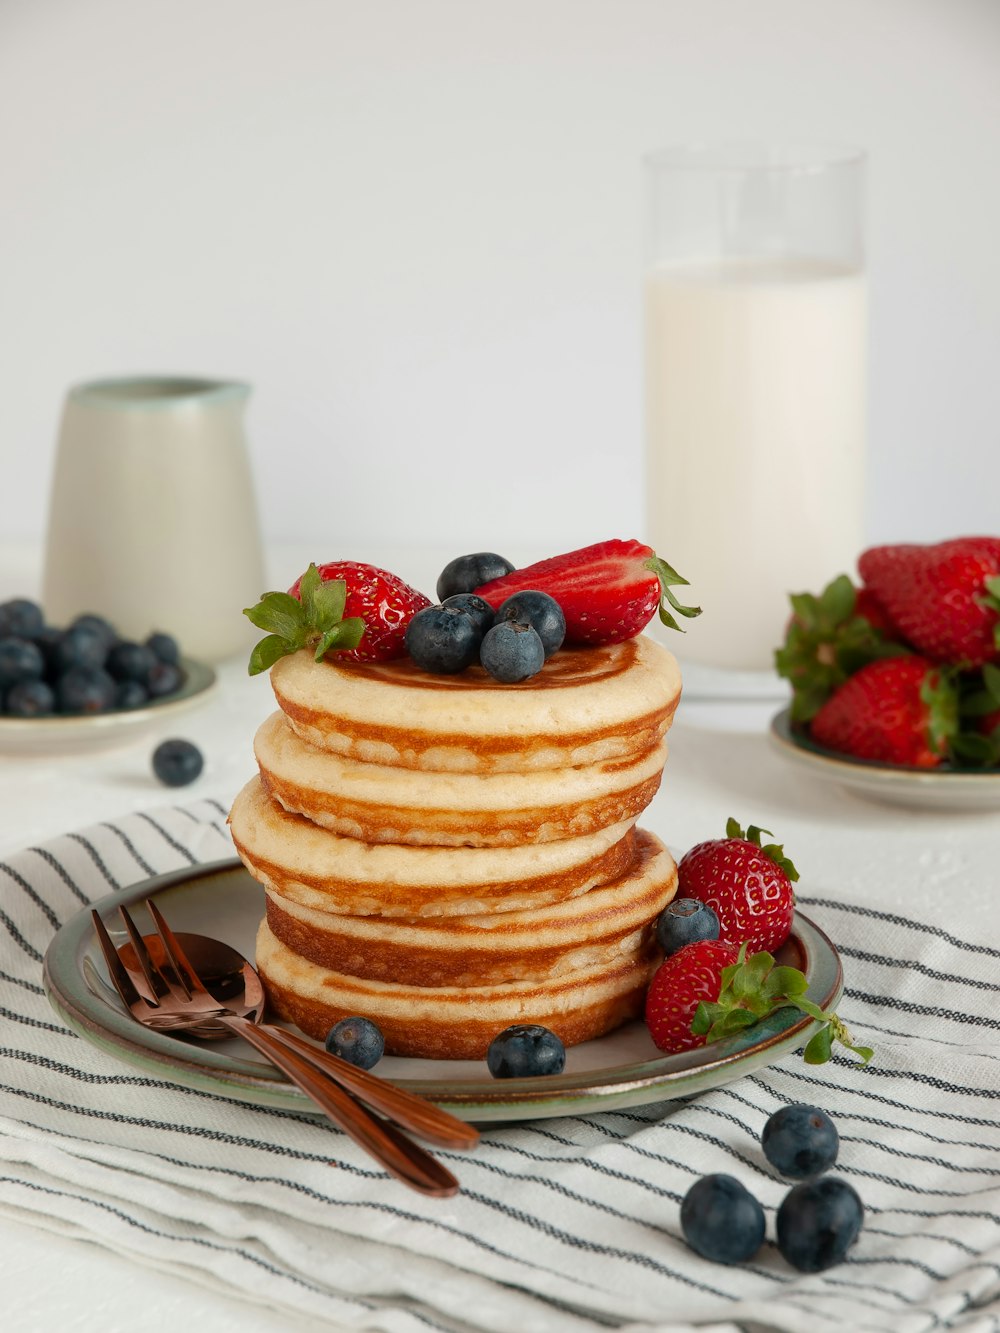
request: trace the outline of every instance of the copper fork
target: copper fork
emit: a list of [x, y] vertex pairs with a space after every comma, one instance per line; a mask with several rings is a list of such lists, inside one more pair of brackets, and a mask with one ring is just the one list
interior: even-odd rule
[[[187, 1031], [194, 1036], [216, 1036], [219, 1025], [248, 1041], [307, 1095], [336, 1124], [392, 1174], [420, 1192], [442, 1198], [458, 1192], [458, 1181], [442, 1164], [385, 1118], [372, 1112], [343, 1086], [343, 1066], [355, 1073], [364, 1073], [295, 1039], [281, 1029], [262, 1026], [230, 1010], [207, 990], [191, 965], [177, 939], [152, 902], [147, 902], [169, 967], [163, 967], [155, 960], [125, 907], [119, 909], [139, 967], [126, 961], [115, 947], [97, 911], [92, 912], [97, 937], [113, 983], [126, 1007], [139, 1022], [153, 1029], [171, 1033]], [[448, 1120], [460, 1127], [464, 1143], [451, 1146], [470, 1146], [478, 1137], [475, 1130], [420, 1099], [410, 1098], [432, 1112], [431, 1121]], [[372, 1075], [368, 1077], [382, 1089], [393, 1087]], [[394, 1087], [405, 1098], [411, 1096]]]

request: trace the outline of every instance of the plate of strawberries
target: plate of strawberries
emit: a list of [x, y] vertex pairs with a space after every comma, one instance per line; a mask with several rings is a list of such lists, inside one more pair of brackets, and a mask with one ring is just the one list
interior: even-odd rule
[[859, 556], [857, 581], [842, 573], [819, 593], [793, 593], [784, 644], [776, 651], [776, 669], [792, 686], [792, 703], [772, 720], [771, 737], [781, 754], [817, 775], [891, 803], [944, 808], [1000, 808], [1000, 537], [963, 537], [933, 544], [896, 544], [870, 547]]

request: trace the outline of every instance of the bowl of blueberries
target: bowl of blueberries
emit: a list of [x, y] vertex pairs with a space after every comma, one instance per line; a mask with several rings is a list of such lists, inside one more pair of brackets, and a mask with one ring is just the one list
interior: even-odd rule
[[0, 751], [11, 753], [64, 751], [123, 741], [135, 730], [200, 701], [217, 682], [213, 668], [185, 657], [175, 637], [164, 631], [153, 632], [141, 643], [122, 635], [104, 616], [84, 612], [64, 626], [48, 624], [42, 608], [30, 598], [19, 597], [0, 603]]

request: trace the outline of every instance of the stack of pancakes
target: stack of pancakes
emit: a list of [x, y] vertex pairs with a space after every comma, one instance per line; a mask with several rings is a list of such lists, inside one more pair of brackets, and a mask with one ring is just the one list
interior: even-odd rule
[[245, 866], [266, 889], [266, 916], [257, 939], [257, 964], [276, 1012], [320, 1041], [338, 1018], [362, 1014], [380, 1026], [390, 1053], [438, 1058], [480, 1058], [499, 1031], [514, 1023], [543, 1023], [570, 1045], [601, 1034], [641, 1012], [647, 983], [658, 958], [653, 923], [676, 889], [676, 868], [663, 843], [634, 824], [658, 788], [666, 756], [665, 737], [680, 695], [680, 674], [669, 651], [641, 637], [602, 648], [563, 650], [553, 655], [538, 675], [518, 685], [499, 685], [476, 666], [457, 676], [429, 675], [406, 659], [379, 664], [317, 663], [304, 651], [277, 661], [270, 674], [279, 709], [259, 727], [254, 747], [260, 773], [238, 795], [229, 818], [234, 841]]

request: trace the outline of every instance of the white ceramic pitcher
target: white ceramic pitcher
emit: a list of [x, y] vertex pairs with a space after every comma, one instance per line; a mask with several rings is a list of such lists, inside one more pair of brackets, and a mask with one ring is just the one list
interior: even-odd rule
[[49, 623], [64, 624], [85, 611], [105, 615], [124, 636], [140, 640], [156, 629], [175, 635], [185, 656], [214, 662], [246, 649], [255, 633], [241, 612], [265, 590], [257, 510], [244, 430], [244, 412], [251, 388], [245, 384], [184, 377], [137, 377], [92, 382], [70, 388], [64, 406], [51, 494], [42, 597]]

